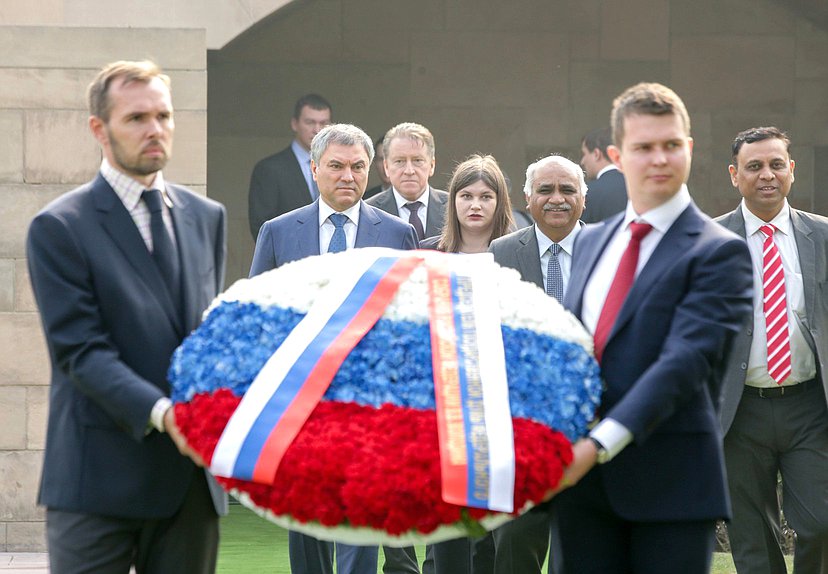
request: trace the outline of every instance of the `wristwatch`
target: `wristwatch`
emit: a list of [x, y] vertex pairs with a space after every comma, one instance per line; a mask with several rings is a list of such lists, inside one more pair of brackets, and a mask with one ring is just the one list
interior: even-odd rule
[[596, 447], [597, 451], [597, 463], [602, 464], [606, 463], [609, 459], [609, 453], [600, 441], [590, 435], [588, 438], [593, 442]]

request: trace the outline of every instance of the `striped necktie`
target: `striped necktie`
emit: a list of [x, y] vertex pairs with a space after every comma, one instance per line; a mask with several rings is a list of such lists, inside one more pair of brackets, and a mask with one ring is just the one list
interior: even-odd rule
[[790, 374], [792, 369], [784, 271], [780, 253], [773, 240], [773, 236], [776, 229], [773, 225], [768, 224], [760, 227], [760, 231], [765, 237], [763, 245], [763, 307], [766, 324], [767, 352], [767, 366], [769, 375], [780, 385]]

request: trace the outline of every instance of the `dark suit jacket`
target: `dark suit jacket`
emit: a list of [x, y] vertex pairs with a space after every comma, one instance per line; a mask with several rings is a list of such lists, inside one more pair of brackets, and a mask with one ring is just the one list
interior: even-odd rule
[[[225, 261], [225, 211], [222, 205], [167, 183], [173, 203], [172, 215], [179, 248], [184, 309], [179, 313], [132, 218], [101, 174], [93, 181], [53, 201], [35, 217], [29, 229], [27, 251], [31, 281], [40, 312], [52, 366], [49, 418], [39, 503], [53, 509], [135, 518], [169, 517], [180, 507], [196, 467], [179, 453], [167, 434], [146, 432], [152, 407], [159, 398], [170, 394], [166, 375], [172, 354], [185, 336], [199, 324], [203, 311], [222, 287]], [[216, 492], [214, 500], [220, 513], [226, 500]]]
[[[319, 199], [310, 205], [300, 208], [269, 221], [263, 225], [258, 237], [249, 275], [251, 277], [293, 261], [319, 254], [319, 205]], [[412, 226], [396, 217], [391, 217], [380, 210], [361, 202], [359, 223], [354, 247], [386, 247], [405, 250], [416, 249], [418, 244], [416, 234]]]
[[[426, 225], [424, 230], [426, 238], [440, 234], [445, 222], [447, 210], [448, 193], [444, 191], [435, 189], [429, 186], [429, 198], [428, 207], [426, 215]], [[365, 202], [387, 213], [399, 217], [399, 213], [394, 195], [393, 194], [393, 188], [373, 196]]]
[[626, 182], [623, 174], [617, 169], [606, 172], [598, 178], [587, 182], [588, 190], [584, 212], [581, 219], [586, 223], [593, 223], [601, 221], [626, 209], [627, 199]]
[[[804, 289], [806, 318], [800, 325], [807, 341], [815, 353], [818, 366], [817, 376], [820, 378], [828, 400], [828, 372], [825, 367], [828, 354], [828, 218], [791, 208], [791, 220], [801, 268]], [[723, 382], [721, 421], [723, 432], [727, 433], [734, 419], [744, 386], [753, 330], [753, 315], [747, 319], [736, 337]], [[721, 225], [744, 238], [746, 233], [744, 219], [741, 208], [737, 209], [716, 219]]]
[[[686, 208], [663, 237], [630, 290], [607, 341], [601, 362], [605, 388], [599, 412], [601, 417], [611, 417], [633, 432], [633, 442], [611, 461], [592, 470], [603, 474], [606, 493], [614, 510], [624, 519], [642, 521], [708, 520], [730, 515], [724, 472], [721, 436], [717, 415], [722, 370], [732, 338], [751, 309], [752, 280], [750, 256], [745, 242], [715, 223], [692, 204]], [[606, 246], [625, 216], [621, 214], [602, 223], [584, 227], [576, 241], [572, 273], [564, 304], [580, 319], [585, 286]]]
[[303, 206], [310, 204], [313, 200], [306, 181], [292, 148], [288, 146], [284, 150], [260, 160], [255, 166], [250, 179], [248, 211], [251, 234], [255, 241], [263, 222]]

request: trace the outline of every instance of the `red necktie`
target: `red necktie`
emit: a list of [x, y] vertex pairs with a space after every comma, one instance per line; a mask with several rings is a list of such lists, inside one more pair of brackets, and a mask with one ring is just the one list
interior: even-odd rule
[[781, 257], [778, 249], [773, 240], [773, 235], [776, 229], [772, 224], [760, 226], [760, 231], [765, 237], [763, 248], [763, 306], [766, 324], [767, 352], [767, 365], [769, 375], [780, 385], [791, 373], [791, 357], [784, 272]]
[[638, 262], [641, 240], [653, 229], [650, 224], [630, 222], [631, 238], [622, 256], [599, 317], [594, 334], [595, 355], [600, 363], [607, 339], [623, 303], [633, 283]]

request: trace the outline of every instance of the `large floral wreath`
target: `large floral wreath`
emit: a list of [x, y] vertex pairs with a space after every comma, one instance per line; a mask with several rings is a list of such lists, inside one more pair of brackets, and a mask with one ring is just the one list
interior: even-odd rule
[[[285, 452], [272, 485], [218, 476], [219, 483], [248, 506], [277, 524], [322, 538], [353, 543], [403, 545], [415, 542], [432, 542], [491, 529], [538, 503], [560, 480], [564, 468], [571, 460], [571, 442], [584, 433], [600, 397], [600, 382], [589, 335], [572, 315], [533, 284], [522, 282], [514, 270], [499, 267], [484, 256], [477, 256], [496, 285], [514, 439], [514, 512], [510, 514], [446, 503], [441, 496], [441, 471], [428, 309], [429, 295], [425, 266], [415, 269], [401, 286], [381, 317], [345, 358], [322, 398]], [[175, 353], [170, 371], [177, 422], [189, 443], [209, 465], [225, 426], [260, 370], [309, 311], [326, 285], [352, 265], [356, 250], [304, 259], [248, 280], [240, 280], [212, 303], [203, 323]], [[462, 257], [418, 251], [424, 257]]]

